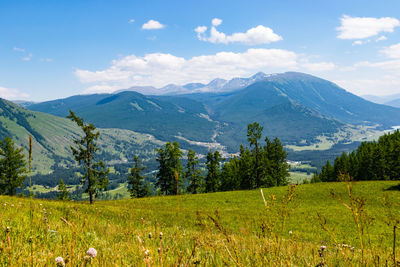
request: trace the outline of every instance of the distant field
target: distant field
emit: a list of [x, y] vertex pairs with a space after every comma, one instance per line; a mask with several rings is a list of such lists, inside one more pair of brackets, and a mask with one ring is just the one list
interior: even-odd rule
[[[330, 194], [331, 190], [348, 203], [344, 183], [323, 183], [296, 186], [293, 201], [282, 201], [288, 189], [284, 187], [263, 189], [269, 209], [266, 209], [259, 190], [230, 192], [112, 201], [99, 201], [91, 206], [87, 203], [50, 201], [0, 196], [0, 228], [3, 234], [0, 244], [0, 264], [5, 265], [21, 266], [32, 261], [34, 266], [54, 266], [55, 257], [61, 256], [69, 261], [66, 266], [83, 266], [87, 260], [85, 254], [89, 247], [95, 248], [99, 254], [92, 260], [93, 266], [176, 266], [185, 265], [272, 266], [279, 265], [314, 266], [323, 261], [329, 266], [337, 266], [372, 265], [379, 255], [380, 264], [391, 260], [391, 250], [393, 238], [390, 216], [382, 203], [386, 194], [393, 205], [399, 204], [400, 191], [392, 190], [399, 182], [384, 181], [380, 182], [359, 182], [354, 185], [353, 195], [367, 199], [365, 208], [370, 222], [364, 231], [365, 245], [363, 261], [358, 233], [351, 212]], [[399, 218], [400, 210], [395, 206], [391, 210], [395, 218]], [[327, 246], [322, 258], [318, 250], [322, 245]], [[162, 231], [161, 250], [159, 236]], [[318, 212], [323, 220], [318, 219]]]

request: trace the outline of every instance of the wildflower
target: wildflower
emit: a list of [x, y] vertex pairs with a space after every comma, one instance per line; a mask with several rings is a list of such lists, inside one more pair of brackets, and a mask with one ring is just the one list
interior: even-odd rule
[[93, 258], [97, 256], [97, 252], [96, 249], [92, 248], [89, 248], [87, 252], [86, 253], [87, 255]]
[[291, 231], [289, 231], [289, 235], [292, 235], [294, 233]]
[[145, 252], [144, 252], [146, 256], [148, 256], [150, 252], [149, 250], [145, 250]]
[[152, 233], [150, 232], [148, 236], [150, 240], [152, 237]]
[[322, 245], [320, 248], [321, 251], [324, 251], [326, 248], [326, 246]]
[[63, 266], [61, 267], [65, 266], [65, 263], [63, 258], [62, 257], [59, 257], [55, 258], [56, 267], [57, 266]]
[[160, 231], [159, 238], [162, 239], [163, 235], [162, 231], [161, 233]]

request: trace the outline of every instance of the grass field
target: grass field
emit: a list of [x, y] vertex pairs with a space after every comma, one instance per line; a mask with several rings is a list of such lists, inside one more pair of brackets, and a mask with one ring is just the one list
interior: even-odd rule
[[[55, 266], [55, 258], [61, 256], [66, 262], [66, 266], [182, 266], [277, 266], [315, 266], [320, 263], [329, 266], [377, 266], [393, 265], [393, 227], [400, 218], [400, 211], [397, 206], [400, 196], [400, 191], [392, 190], [399, 182], [382, 181], [378, 182], [359, 182], [352, 185], [351, 202], [344, 183], [324, 183], [263, 189], [267, 206], [263, 200], [259, 190], [230, 192], [112, 201], [99, 201], [92, 205], [82, 202], [65, 202], [0, 196], [0, 266]], [[93, 258], [84, 256], [90, 247], [97, 249], [97, 256]], [[342, 204], [359, 207], [356, 214]]]

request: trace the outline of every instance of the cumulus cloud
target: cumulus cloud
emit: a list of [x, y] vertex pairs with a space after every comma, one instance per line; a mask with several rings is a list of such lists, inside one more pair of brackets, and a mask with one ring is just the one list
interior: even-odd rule
[[0, 86], [0, 98], [2, 98], [10, 100], [14, 100], [25, 99], [29, 98], [29, 95], [21, 92], [16, 89], [12, 89], [3, 87]]
[[206, 35], [207, 27], [205, 26], [199, 26], [194, 30], [197, 34], [198, 39], [204, 41], [215, 43], [221, 43], [225, 44], [232, 43], [242, 43], [248, 45], [253, 45], [266, 44], [277, 41], [282, 40], [282, 37], [276, 34], [271, 28], [260, 25], [256, 27], [250, 29], [243, 33], [242, 32], [234, 33], [231, 35], [227, 35], [223, 32], [219, 32], [216, 28], [218, 26], [222, 23], [222, 19], [214, 18], [212, 21], [212, 25], [209, 36]]
[[400, 22], [398, 19], [390, 17], [375, 18], [371, 17], [352, 17], [345, 15], [341, 18], [341, 26], [337, 28], [339, 33], [337, 37], [340, 39], [363, 39], [378, 35], [383, 32], [388, 32], [390, 33], [394, 31], [394, 28], [400, 26]]
[[191, 82], [208, 82], [215, 77], [228, 79], [239, 76], [244, 77], [259, 71], [273, 72], [280, 71], [295, 70], [299, 67], [297, 54], [291, 51], [279, 49], [260, 49], [249, 49], [243, 53], [225, 52], [221, 52], [214, 54], [197, 56], [187, 59], [169, 54], [161, 53], [154, 53], [141, 56], [131, 55], [112, 61], [110, 67], [106, 69], [94, 71], [78, 69], [74, 72], [76, 76], [82, 83], [89, 84], [89, 88], [85, 91], [86, 93], [103, 92], [109, 92], [134, 86], [152, 86], [161, 87], [171, 83], [178, 84], [183, 84]]
[[150, 20], [142, 25], [142, 29], [145, 30], [153, 30], [165, 28], [165, 25], [164, 25], [157, 21], [150, 19], [152, 20]]
[[400, 43], [393, 45], [385, 48], [380, 51], [387, 56], [387, 57], [396, 59], [400, 59]]
[[217, 26], [219, 26], [222, 22], [222, 20], [218, 18], [214, 18], [212, 21], [212, 25], [216, 27]]
[[135, 22], [135, 19], [131, 19], [127, 22], [129, 23], [130, 23], [130, 24]]

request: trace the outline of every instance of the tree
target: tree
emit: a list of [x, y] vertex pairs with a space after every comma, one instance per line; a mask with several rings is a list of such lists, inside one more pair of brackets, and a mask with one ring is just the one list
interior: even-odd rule
[[62, 200], [69, 200], [69, 194], [67, 190], [67, 188], [63, 180], [64, 179], [60, 179], [60, 181], [58, 187], [59, 195], [58, 193], [57, 199]]
[[276, 138], [271, 142], [267, 136], [265, 139], [266, 145], [264, 146], [262, 162], [263, 161], [262, 171], [263, 172], [260, 186], [268, 186], [266, 187], [286, 185], [288, 183], [287, 178], [289, 175], [289, 165], [286, 159], [287, 153], [283, 148], [282, 144], [278, 138]]
[[180, 159], [182, 156], [182, 152], [179, 147], [179, 143], [175, 142], [167, 142], [164, 148], [157, 149], [158, 155], [156, 159], [159, 164], [159, 169], [158, 169], [156, 185], [159, 187], [161, 192], [166, 195], [171, 195], [178, 194], [182, 181], [181, 179], [182, 175], [182, 167]]
[[213, 152], [215, 153], [209, 152], [208, 151], [207, 157], [207, 161], [206, 163], [208, 172], [206, 178], [206, 192], [215, 192], [219, 190], [220, 182], [220, 172], [219, 168], [221, 159], [221, 154], [217, 151]]
[[92, 204], [95, 196], [97, 196], [99, 192], [106, 190], [108, 183], [108, 178], [107, 178], [109, 171], [105, 166], [104, 162], [100, 161], [96, 162], [94, 159], [95, 154], [98, 150], [97, 144], [96, 142], [101, 132], [95, 132], [96, 128], [93, 124], [85, 124], [82, 118], [76, 116], [75, 113], [70, 110], [70, 115], [66, 116], [77, 124], [81, 128], [84, 133], [84, 136], [78, 139], [75, 139], [74, 142], [77, 146], [77, 148], [70, 146], [75, 159], [78, 163], [83, 166], [84, 170], [84, 175], [81, 181], [82, 184], [87, 184], [85, 191], [89, 196], [90, 204]]
[[5, 137], [4, 141], [0, 141], [0, 194], [16, 195], [16, 188], [21, 187], [23, 183], [27, 176], [26, 163], [23, 152], [23, 148], [16, 148], [13, 140], [9, 137]]
[[146, 196], [149, 194], [146, 184], [144, 184], [144, 181], [145, 177], [140, 174], [145, 168], [141, 163], [141, 162], [138, 156], [134, 156], [134, 164], [133, 168], [130, 169], [130, 175], [128, 178], [128, 186], [129, 184], [128, 190], [130, 194], [131, 198], [138, 198]]
[[256, 122], [252, 123], [254, 124], [248, 124], [247, 136], [250, 147], [254, 147], [253, 151], [254, 160], [254, 164], [252, 173], [255, 178], [255, 184], [257, 188], [261, 186], [261, 176], [260, 159], [259, 140], [261, 139], [262, 135], [263, 127], [262, 127]]
[[202, 183], [202, 178], [200, 170], [196, 168], [199, 162], [198, 158], [196, 155], [195, 151], [191, 149], [189, 149], [187, 157], [188, 161], [186, 166], [185, 179], [190, 183], [188, 187], [188, 192], [194, 194], [195, 194], [199, 193]]

